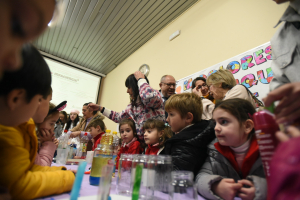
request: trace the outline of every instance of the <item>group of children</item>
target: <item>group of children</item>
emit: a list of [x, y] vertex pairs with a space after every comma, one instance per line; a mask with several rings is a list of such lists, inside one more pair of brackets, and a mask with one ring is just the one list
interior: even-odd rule
[[[254, 124], [250, 117], [255, 111], [251, 103], [242, 99], [234, 99], [226, 100], [216, 104], [213, 114], [213, 120], [201, 120], [202, 108], [201, 99], [198, 95], [192, 93], [174, 94], [165, 103], [165, 109], [168, 113], [167, 124], [162, 120], [150, 119], [143, 124], [144, 138], [143, 142], [138, 136], [135, 124], [132, 119], [124, 119], [118, 124], [122, 140], [121, 147], [117, 157], [117, 163], [122, 153], [132, 154], [163, 155], [172, 155], [173, 170], [188, 170], [194, 173], [199, 193], [206, 198], [213, 199], [232, 199], [236, 196], [246, 199], [266, 199], [266, 181], [254, 133]], [[30, 199], [70, 191], [75, 177], [75, 172], [70, 171], [63, 167], [50, 167], [53, 155], [57, 145], [57, 141], [53, 136], [54, 126], [59, 117], [59, 112], [62, 105], [56, 106], [49, 103], [52, 96], [50, 70], [40, 54], [34, 47], [28, 46], [22, 50], [24, 62], [21, 70], [16, 72], [7, 72], [0, 83], [1, 114], [7, 114], [7, 123], [0, 125], [1, 159], [7, 161], [0, 166], [0, 184], [7, 187], [14, 199]], [[97, 119], [90, 123], [90, 133], [94, 142], [93, 150], [99, 143], [106, 128], [102, 119]]]

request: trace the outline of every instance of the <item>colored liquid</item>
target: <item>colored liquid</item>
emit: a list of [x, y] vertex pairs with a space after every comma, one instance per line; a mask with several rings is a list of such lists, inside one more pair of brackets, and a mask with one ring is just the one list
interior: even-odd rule
[[99, 155], [98, 157], [94, 157], [93, 159], [91, 171], [90, 176], [90, 184], [93, 185], [99, 185], [100, 179], [101, 175], [102, 177], [101, 171], [102, 173], [102, 167], [108, 164], [108, 161], [112, 159], [112, 156], [108, 155]]
[[111, 135], [106, 134], [104, 135], [103, 135], [100, 142], [101, 144], [105, 144], [112, 145], [113, 143], [113, 136]]

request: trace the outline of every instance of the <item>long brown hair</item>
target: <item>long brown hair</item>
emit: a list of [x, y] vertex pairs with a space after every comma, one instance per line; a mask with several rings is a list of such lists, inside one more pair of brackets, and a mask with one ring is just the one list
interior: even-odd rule
[[164, 146], [164, 142], [165, 143], [167, 139], [171, 138], [172, 136], [173, 135], [170, 127], [165, 125], [165, 123], [163, 121], [154, 119], [149, 119], [144, 123], [143, 128], [144, 131], [148, 129], [157, 129], [157, 132], [159, 132], [163, 131], [163, 135], [159, 138], [159, 146], [160, 148]]

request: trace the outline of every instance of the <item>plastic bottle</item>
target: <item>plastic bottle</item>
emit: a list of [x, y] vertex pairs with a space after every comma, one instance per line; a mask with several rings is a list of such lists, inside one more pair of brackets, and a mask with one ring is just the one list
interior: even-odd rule
[[73, 150], [72, 159], [76, 156], [77, 150], [77, 145], [75, 144], [73, 144]]
[[82, 138], [81, 138], [80, 142], [81, 154], [81, 158], [84, 159], [86, 158], [87, 150], [87, 144], [89, 140], [87, 136], [87, 134], [86, 132]]
[[113, 154], [112, 158], [114, 163], [113, 176], [113, 177], [115, 176], [116, 160], [118, 152], [119, 138], [117, 135], [117, 133], [115, 130], [113, 133]]
[[102, 176], [101, 171], [102, 173], [102, 167], [106, 165], [112, 160], [112, 156], [113, 150], [112, 145], [104, 144], [98, 144], [97, 148], [94, 150], [94, 154], [91, 171], [89, 180], [91, 185], [99, 185], [101, 176]]
[[72, 159], [73, 157], [73, 151], [74, 149], [73, 144], [68, 145], [70, 146], [70, 149], [68, 153], [68, 159]]
[[268, 179], [270, 175], [270, 162], [273, 154], [278, 143], [277, 138], [276, 140], [275, 134], [279, 129], [279, 125], [275, 122], [274, 118], [274, 114], [273, 114], [267, 110], [263, 110], [258, 112], [254, 113], [252, 117], [255, 125], [255, 129], [256, 137], [258, 144], [260, 152], [260, 154], [263, 164], [266, 177], [268, 181]]
[[100, 144], [104, 144], [111, 145], [113, 144], [113, 137], [111, 133], [111, 130], [106, 130], [106, 132], [102, 137], [100, 143]]

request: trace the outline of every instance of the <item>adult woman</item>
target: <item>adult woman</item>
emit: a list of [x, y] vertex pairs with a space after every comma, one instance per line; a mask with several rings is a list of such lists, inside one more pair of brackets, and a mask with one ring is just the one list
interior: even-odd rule
[[10, 70], [14, 70], [18, 69], [21, 65], [21, 48], [24, 43], [31, 41], [43, 32], [46, 28], [53, 15], [54, 10], [55, 6], [55, 0], [42, 0], [44, 1], [36, 0], [1, 0], [0, 3], [0, 78], [3, 74], [3, 71]]
[[67, 121], [67, 126], [66, 124], [65, 130], [69, 130], [68, 131], [72, 129], [74, 127], [76, 127], [79, 122], [79, 111], [75, 109], [72, 109], [70, 113], [69, 118]]
[[[256, 107], [255, 101], [254, 101], [252, 97], [244, 86], [236, 84], [236, 81], [232, 74], [229, 70], [225, 70], [221, 69], [209, 76], [206, 81], [209, 86], [210, 92], [210, 93], [216, 101], [217, 100], [223, 100], [235, 98], [239, 98], [247, 100], [251, 102], [254, 107]], [[212, 117], [212, 112], [215, 107], [215, 104], [209, 100], [204, 98], [202, 93], [200, 89], [195, 93], [197, 94], [201, 97], [202, 97], [203, 108], [203, 112], [202, 119], [211, 119]]]
[[192, 89], [193, 93], [197, 94], [197, 91], [200, 90], [201, 90], [201, 92], [204, 98], [211, 100], [215, 105], [215, 100], [210, 93], [209, 89], [206, 83], [206, 79], [203, 77], [198, 77], [194, 79], [192, 83]]
[[127, 107], [126, 109], [121, 112], [115, 112], [96, 104], [89, 104], [89, 107], [94, 110], [100, 110], [105, 116], [114, 121], [118, 123], [125, 118], [132, 118], [135, 123], [138, 135], [140, 140], [143, 141], [143, 134], [142, 127], [145, 121], [152, 118], [160, 120], [165, 120], [164, 104], [161, 95], [159, 91], [155, 90], [149, 86], [149, 82], [147, 78], [139, 71], [135, 72], [135, 73], [128, 76], [125, 82], [125, 86], [127, 87], [127, 93], [129, 94], [131, 103]]

